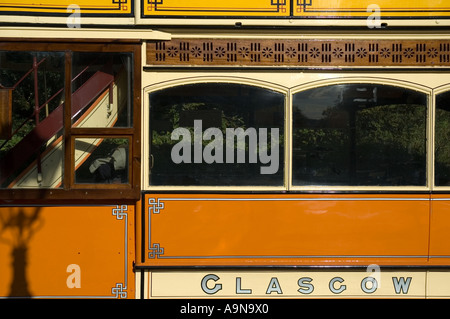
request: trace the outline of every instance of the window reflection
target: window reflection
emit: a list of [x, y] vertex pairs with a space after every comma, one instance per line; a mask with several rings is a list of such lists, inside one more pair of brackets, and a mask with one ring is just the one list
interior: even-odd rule
[[98, 128], [115, 127], [132, 127], [132, 83], [131, 79], [132, 73], [132, 56], [130, 53], [88, 52], [73, 52], [72, 91], [72, 122], [74, 127], [94, 127]]
[[114, 184], [121, 184], [129, 182], [128, 156], [129, 150], [129, 140], [126, 138], [75, 138], [75, 156], [74, 160], [75, 166], [75, 183]]
[[425, 94], [402, 88], [384, 85], [364, 84], [341, 84], [311, 89], [295, 94], [293, 98], [293, 185], [356, 185], [377, 186], [426, 185], [426, 125], [427, 99]]
[[221, 83], [204, 83], [174, 87], [150, 93], [151, 174], [150, 179], [151, 185], [213, 185], [218, 186], [241, 185], [283, 185], [284, 149], [283, 145], [284, 133], [284, 95], [271, 90], [245, 85]]
[[435, 135], [435, 186], [450, 186], [450, 142], [449, 144], [450, 136], [450, 92], [445, 92], [436, 96]]
[[64, 52], [34, 52], [0, 51], [0, 58], [0, 181], [0, 188], [54, 188], [62, 186], [63, 166], [63, 143], [62, 139], [64, 96]]

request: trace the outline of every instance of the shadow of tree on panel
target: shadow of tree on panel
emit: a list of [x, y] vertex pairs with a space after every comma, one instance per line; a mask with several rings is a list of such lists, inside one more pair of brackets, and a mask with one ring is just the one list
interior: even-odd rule
[[10, 287], [9, 297], [32, 297], [30, 290], [27, 276], [28, 251], [30, 240], [43, 223], [39, 217], [40, 207], [11, 207], [0, 211], [0, 242], [4, 243], [11, 247], [11, 255], [12, 279]]

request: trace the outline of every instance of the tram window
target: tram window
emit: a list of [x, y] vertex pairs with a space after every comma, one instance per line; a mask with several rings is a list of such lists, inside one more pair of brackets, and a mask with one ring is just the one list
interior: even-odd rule
[[293, 96], [293, 185], [377, 186], [426, 186], [426, 144], [427, 96], [422, 93], [403, 88], [385, 85], [365, 84], [340, 84], [320, 87], [300, 92]]
[[450, 92], [447, 92], [436, 95], [435, 134], [435, 186], [450, 186], [450, 142], [449, 144], [450, 136]]
[[108, 184], [124, 184], [129, 183], [129, 140], [126, 138], [76, 138], [75, 141], [74, 163], [75, 167], [75, 183], [80, 184], [95, 184], [99, 183]]
[[130, 53], [101, 52], [74, 52], [72, 56], [72, 111], [73, 115], [72, 120], [73, 127], [93, 127], [98, 128], [105, 127], [132, 127], [132, 86], [131, 77], [132, 59]]
[[[120, 197], [138, 199], [140, 186], [140, 147], [133, 147], [140, 137], [140, 89], [140, 77], [135, 75], [140, 71], [141, 46], [137, 44], [101, 44], [55, 43], [51, 44], [34, 43], [4, 43], [0, 55], [0, 199], [34, 200], [87, 198], [100, 200], [118, 197], [111, 189], [120, 188]], [[111, 165], [99, 167], [107, 162]]]
[[[2, 135], [0, 139], [0, 188], [27, 188], [44, 187], [53, 188], [62, 186], [63, 168], [63, 147], [62, 132], [65, 75], [64, 66], [64, 52], [10, 51], [1, 51], [0, 56], [0, 90], [2, 94], [2, 112], [9, 112], [10, 117], [8, 121], [2, 115]], [[48, 145], [53, 146], [50, 152]]]
[[247, 85], [224, 83], [203, 83], [178, 86], [150, 93], [150, 104], [151, 168], [150, 185], [166, 185], [239, 186], [251, 185], [278, 186], [283, 185], [284, 159], [284, 117], [285, 95], [271, 90]]

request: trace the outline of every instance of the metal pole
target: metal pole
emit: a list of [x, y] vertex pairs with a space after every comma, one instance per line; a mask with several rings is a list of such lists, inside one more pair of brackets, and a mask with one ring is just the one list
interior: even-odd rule
[[[34, 111], [35, 115], [35, 123], [36, 127], [38, 126], [39, 122], [39, 111], [38, 80], [38, 68], [37, 59], [35, 55], [33, 58], [34, 85], [35, 109]], [[42, 181], [41, 157], [40, 150], [38, 150], [37, 157], [37, 172], [38, 170], [37, 178], [37, 182], [40, 184]]]

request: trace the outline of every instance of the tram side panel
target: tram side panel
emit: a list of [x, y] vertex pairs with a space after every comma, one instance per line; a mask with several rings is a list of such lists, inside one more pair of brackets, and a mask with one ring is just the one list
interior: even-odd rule
[[163, 194], [147, 194], [145, 198], [146, 207], [143, 218], [146, 231], [144, 241], [146, 252], [144, 264], [150, 266], [234, 266], [339, 265], [343, 266], [372, 264], [404, 266], [411, 265], [424, 265], [428, 264], [430, 196], [388, 195], [381, 196], [357, 195], [283, 195], [193, 194]]
[[134, 258], [134, 205], [113, 205], [111, 206], [95, 206], [7, 207], [0, 207], [0, 297], [29, 298], [134, 298], [134, 277], [132, 269]]
[[450, 248], [448, 244], [450, 239], [450, 218], [449, 214], [450, 204], [450, 196], [445, 194], [435, 194], [432, 196], [430, 220], [430, 264], [442, 266], [443, 265], [450, 265]]

